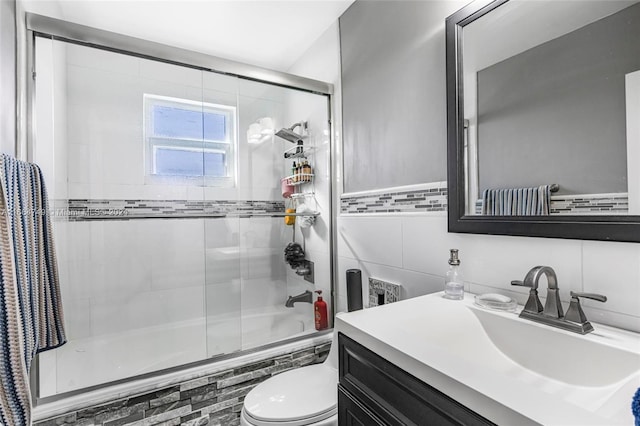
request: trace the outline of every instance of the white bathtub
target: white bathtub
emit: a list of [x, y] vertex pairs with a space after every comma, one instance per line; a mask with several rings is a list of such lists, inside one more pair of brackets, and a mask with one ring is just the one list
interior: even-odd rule
[[58, 349], [40, 354], [40, 396], [45, 397], [144, 374], [242, 350], [250, 349], [281, 340], [314, 332], [312, 304], [298, 303], [293, 309], [281, 306], [250, 310], [239, 313], [197, 319], [148, 328], [137, 329], [122, 333], [72, 340]]
[[309, 333], [314, 332], [315, 328], [313, 316], [313, 305], [306, 303], [296, 303], [293, 308], [288, 308], [281, 306], [266, 309], [262, 311], [251, 311], [243, 314], [242, 319], [242, 349], [244, 350], [253, 348], [277, 341]]

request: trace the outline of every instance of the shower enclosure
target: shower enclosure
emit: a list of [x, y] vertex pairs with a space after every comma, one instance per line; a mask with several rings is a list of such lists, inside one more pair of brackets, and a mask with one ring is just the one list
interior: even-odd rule
[[[68, 343], [57, 350], [39, 354], [36, 396], [42, 398], [81, 390], [218, 357], [315, 332], [311, 303], [295, 303], [293, 308], [284, 307], [288, 296], [319, 289], [331, 295], [331, 280], [330, 127], [329, 94], [229, 73], [221, 73], [193, 64], [141, 55], [45, 33], [33, 33], [35, 78], [32, 111], [35, 136], [29, 147], [29, 158], [41, 166], [47, 182], [53, 219]], [[280, 183], [291, 171], [292, 161], [282, 154], [294, 145], [275, 135], [276, 130], [301, 121], [309, 122], [303, 141], [306, 158], [314, 167], [314, 179], [297, 189], [296, 199], [283, 199]], [[297, 274], [284, 262], [284, 247], [293, 240], [301, 244], [315, 267], [313, 284]], [[303, 203], [318, 215], [313, 226], [303, 229], [285, 225], [283, 211]]]

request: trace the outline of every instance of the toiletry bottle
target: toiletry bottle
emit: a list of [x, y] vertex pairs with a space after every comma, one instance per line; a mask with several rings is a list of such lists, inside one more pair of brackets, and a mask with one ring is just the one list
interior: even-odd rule
[[295, 161], [293, 161], [293, 163], [291, 171], [292, 179], [291, 177], [291, 182], [294, 183], [296, 182], [296, 180], [297, 166]]
[[444, 298], [455, 300], [460, 300], [464, 298], [464, 285], [461, 271], [460, 270], [460, 261], [458, 257], [458, 249], [451, 249], [450, 252], [449, 265], [450, 265], [445, 277], [445, 285]]
[[307, 160], [305, 160], [303, 164], [303, 173], [305, 174], [304, 179], [304, 181], [309, 182], [310, 182], [311, 178], [310, 176], [311, 172], [311, 168]]
[[315, 326], [316, 330], [320, 331], [328, 328], [328, 323], [327, 304], [323, 300], [321, 296], [322, 290], [317, 290], [314, 292], [318, 294], [317, 300], [314, 304]]

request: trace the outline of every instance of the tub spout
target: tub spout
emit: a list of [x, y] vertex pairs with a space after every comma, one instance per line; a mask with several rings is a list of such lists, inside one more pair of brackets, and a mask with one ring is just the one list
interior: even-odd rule
[[286, 307], [290, 308], [294, 307], [294, 303], [299, 302], [313, 303], [312, 302], [312, 297], [313, 293], [311, 291], [307, 290], [305, 292], [295, 296], [289, 296], [285, 304]]

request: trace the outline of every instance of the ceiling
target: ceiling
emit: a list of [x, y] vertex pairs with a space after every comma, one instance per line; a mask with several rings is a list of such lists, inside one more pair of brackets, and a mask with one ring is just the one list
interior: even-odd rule
[[338, 18], [355, 0], [286, 0], [282, 1], [266, 0], [22, 0], [25, 10], [93, 27], [196, 51], [224, 58], [282, 71], [288, 70], [296, 61]]

